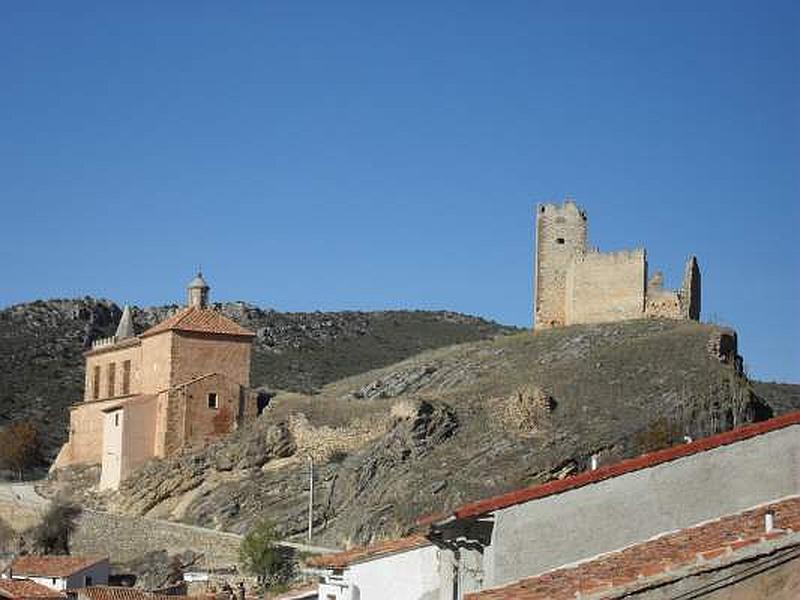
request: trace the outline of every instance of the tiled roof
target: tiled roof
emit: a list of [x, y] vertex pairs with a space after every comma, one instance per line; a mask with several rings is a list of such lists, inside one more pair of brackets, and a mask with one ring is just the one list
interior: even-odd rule
[[560, 480], [555, 480], [464, 505], [454, 510], [451, 515], [444, 517], [440, 515], [423, 517], [418, 521], [419, 525], [440, 522], [454, 518], [470, 518], [515, 505], [557, 494], [615, 477], [727, 445], [790, 426], [800, 424], [800, 410], [785, 415], [677, 446], [646, 454]]
[[180, 331], [249, 337], [255, 337], [254, 333], [244, 328], [215, 310], [191, 306], [182, 310], [142, 333], [140, 337], [145, 337], [171, 330]]
[[310, 583], [308, 584], [304, 584], [284, 592], [273, 595], [267, 594], [265, 598], [268, 600], [304, 600], [316, 598], [319, 585], [318, 583]]
[[9, 567], [14, 575], [21, 575], [51, 577], [66, 577], [78, 572], [107, 559], [106, 557], [88, 556], [44, 555], [24, 555], [16, 558]]
[[0, 597], [16, 600], [39, 599], [61, 599], [67, 597], [57, 591], [28, 579], [0, 579]]
[[389, 540], [365, 547], [358, 547], [339, 553], [316, 556], [307, 561], [309, 566], [333, 569], [342, 569], [352, 564], [365, 561], [400, 552], [407, 551], [431, 545], [430, 541], [422, 535], [415, 534], [407, 537]]
[[79, 597], [90, 600], [174, 600], [176, 596], [163, 595], [150, 592], [137, 588], [113, 586], [91, 586], [77, 590]]
[[[785, 546], [800, 544], [800, 497], [794, 497], [669, 534], [568, 568], [562, 568], [501, 587], [468, 594], [464, 600], [562, 600], [610, 595], [612, 591], [626, 593], [675, 580], [692, 574], [717, 568], [774, 551], [783, 541]], [[765, 515], [769, 510], [774, 513], [774, 529], [768, 534], [765, 530]]]

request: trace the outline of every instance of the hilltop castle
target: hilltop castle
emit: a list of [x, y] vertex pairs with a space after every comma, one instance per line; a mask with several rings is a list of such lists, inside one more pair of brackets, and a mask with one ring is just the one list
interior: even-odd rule
[[542, 204], [536, 207], [536, 221], [534, 307], [534, 328], [539, 329], [583, 323], [607, 322], [652, 317], [699, 320], [700, 311], [700, 272], [696, 258], [692, 255], [686, 264], [682, 288], [676, 291], [663, 289], [663, 274], [657, 270], [648, 280], [648, 266], [645, 248], [609, 253], [603, 253], [588, 247], [588, 227], [586, 212], [572, 201], [567, 200], [562, 205]]
[[86, 381], [83, 401], [71, 407], [69, 441], [62, 447], [54, 467], [79, 464], [102, 464], [100, 489], [116, 488], [125, 477], [148, 460], [199, 448], [229, 433], [258, 412], [256, 393], [249, 389], [251, 345], [255, 335], [208, 306], [209, 287], [200, 273], [188, 285], [188, 306], [140, 335], [134, 334], [130, 309], [126, 305], [114, 336], [96, 341], [86, 354]]

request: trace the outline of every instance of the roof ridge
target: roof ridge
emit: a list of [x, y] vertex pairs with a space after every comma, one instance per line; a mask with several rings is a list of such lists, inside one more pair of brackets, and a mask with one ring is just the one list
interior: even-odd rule
[[794, 411], [768, 420], [749, 424], [735, 429], [690, 442], [643, 454], [601, 467], [593, 471], [586, 471], [561, 479], [552, 480], [544, 483], [528, 486], [461, 505], [445, 515], [424, 516], [417, 520], [417, 525], [432, 525], [448, 520], [474, 517], [525, 502], [559, 494], [588, 485], [697, 454], [795, 425], [800, 425], [800, 411]]

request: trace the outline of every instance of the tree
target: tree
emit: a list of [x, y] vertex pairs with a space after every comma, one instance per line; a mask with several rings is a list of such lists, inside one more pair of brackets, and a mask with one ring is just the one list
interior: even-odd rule
[[39, 433], [35, 425], [29, 421], [17, 421], [0, 431], [0, 463], [5, 468], [15, 471], [18, 479], [22, 479], [23, 472], [42, 463], [41, 451], [42, 447]]
[[264, 518], [251, 529], [242, 541], [239, 550], [240, 560], [248, 572], [257, 577], [259, 582], [269, 587], [277, 585], [288, 579], [291, 574], [291, 551], [276, 544], [277, 539], [272, 522]]
[[38, 554], [69, 554], [69, 541], [72, 534], [77, 528], [82, 509], [76, 505], [55, 501], [44, 516], [42, 521], [29, 532], [34, 552]]

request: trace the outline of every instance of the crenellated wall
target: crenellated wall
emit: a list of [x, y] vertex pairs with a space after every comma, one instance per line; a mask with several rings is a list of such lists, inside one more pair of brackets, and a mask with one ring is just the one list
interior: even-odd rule
[[560, 205], [550, 204], [539, 205], [536, 210], [535, 272], [534, 295], [534, 328], [539, 329], [583, 323], [611, 322], [649, 317], [700, 320], [701, 277], [696, 258], [692, 256], [687, 263], [682, 288], [676, 291], [662, 289], [663, 275], [659, 272], [648, 282], [648, 267], [645, 249], [627, 250], [609, 253], [602, 253], [588, 247], [588, 229], [586, 212], [571, 200]]

